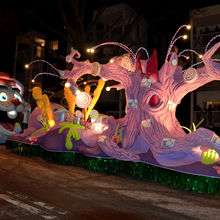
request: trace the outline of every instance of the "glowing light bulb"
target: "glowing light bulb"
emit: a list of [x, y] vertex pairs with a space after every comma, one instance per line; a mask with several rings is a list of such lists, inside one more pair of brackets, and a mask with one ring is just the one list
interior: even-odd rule
[[183, 35], [183, 39], [187, 39], [189, 37], [187, 35]]
[[89, 49], [88, 47], [87, 52], [90, 53], [91, 51], [90, 47]]
[[91, 122], [94, 123], [95, 121], [95, 119], [91, 119]]
[[93, 48], [89, 50], [91, 51], [89, 52], [94, 53], [95, 50]]
[[88, 84], [86, 83], [88, 82], [84, 82], [84, 85]]
[[50, 127], [53, 127], [55, 125], [55, 121], [53, 120], [48, 120], [48, 123]]
[[36, 82], [34, 81], [36, 80], [32, 79], [32, 83]]
[[106, 87], [106, 91], [110, 91], [111, 89], [111, 87]]
[[202, 58], [203, 56], [204, 55], [199, 55], [199, 58]]
[[65, 87], [69, 88], [70, 87], [70, 83], [68, 82], [66, 82], [65, 85]]
[[115, 61], [112, 59], [111, 58], [109, 62], [112, 63]]
[[26, 64], [23, 66], [27, 69], [30, 67], [28, 66], [30, 65]]
[[189, 58], [189, 56], [186, 56], [187, 61]]
[[187, 25], [186, 27], [189, 31], [192, 27], [191, 25]]
[[76, 95], [79, 95], [80, 94], [80, 90], [77, 90], [76, 93]]

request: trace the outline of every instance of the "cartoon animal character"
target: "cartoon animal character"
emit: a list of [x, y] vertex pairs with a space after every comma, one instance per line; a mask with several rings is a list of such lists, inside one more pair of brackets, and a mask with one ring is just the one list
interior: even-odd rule
[[15, 127], [11, 124], [14, 121], [10, 119], [16, 119], [16, 116], [17, 118], [19, 112], [23, 112], [23, 121], [26, 120], [27, 122], [27, 116], [29, 112], [30, 114], [31, 108], [31, 107], [29, 103], [25, 102], [23, 98], [24, 88], [22, 84], [18, 81], [15, 79], [10, 78], [10, 76], [6, 73], [0, 72], [0, 143], [5, 143], [8, 136], [9, 136], [15, 133], [14, 128]]

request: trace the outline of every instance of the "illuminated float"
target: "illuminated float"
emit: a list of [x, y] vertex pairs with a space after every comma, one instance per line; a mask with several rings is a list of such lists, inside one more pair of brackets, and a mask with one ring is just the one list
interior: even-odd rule
[[[122, 47], [128, 54], [112, 58], [108, 64], [101, 64], [97, 62], [83, 61], [77, 61], [81, 54], [74, 50], [66, 57], [66, 61], [73, 64], [72, 70], [60, 70], [56, 69], [62, 79], [67, 81], [65, 85], [64, 92], [69, 108], [68, 118], [61, 120], [61, 114], [63, 107], [57, 104], [50, 104], [54, 114], [54, 125], [48, 127], [49, 121], [38, 107], [32, 112], [29, 122], [28, 127], [23, 134], [12, 135], [9, 140], [21, 143], [40, 145], [47, 151], [58, 152], [79, 152], [84, 155], [106, 161], [132, 161], [134, 167], [138, 167], [144, 172], [144, 164], [149, 164], [185, 173], [201, 176], [210, 176], [219, 178], [218, 165], [220, 150], [220, 139], [213, 131], [203, 128], [194, 129], [194, 132], [186, 133], [176, 118], [176, 108], [186, 94], [214, 80], [220, 80], [220, 67], [219, 60], [212, 59], [212, 55], [219, 49], [220, 42], [208, 49], [211, 43], [216, 37], [210, 40], [203, 56], [197, 54], [202, 61], [184, 70], [178, 64], [178, 58], [188, 52], [196, 52], [191, 49], [182, 51], [181, 53], [171, 52], [175, 42], [181, 38], [186, 39], [185, 35], [176, 37], [177, 33], [183, 28], [191, 29], [189, 25], [183, 25], [176, 32], [170, 44], [164, 64], [160, 70], [157, 69], [157, 55], [155, 51], [150, 58], [145, 48], [141, 48], [135, 53], [123, 44], [112, 42], [107, 42], [89, 49], [88, 52], [93, 53], [99, 46], [114, 45]], [[126, 100], [126, 116], [117, 121], [113, 116], [100, 115], [93, 109], [107, 80], [116, 80], [119, 84], [111, 87], [125, 90]], [[84, 91], [80, 91], [76, 82], [79, 78], [86, 74], [101, 77], [92, 99], [88, 88]], [[140, 50], [144, 50], [148, 56], [147, 60], [141, 60]], [[83, 110], [75, 112], [75, 104]], [[195, 68], [199, 64], [205, 64], [202, 68]], [[90, 115], [92, 120], [88, 121]]]

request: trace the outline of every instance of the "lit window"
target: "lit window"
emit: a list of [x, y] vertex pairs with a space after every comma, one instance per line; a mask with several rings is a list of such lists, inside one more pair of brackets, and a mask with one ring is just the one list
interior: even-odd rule
[[55, 50], [53, 51], [58, 50], [58, 40], [53, 40], [55, 41], [51, 41], [50, 44], [50, 49]]
[[40, 38], [36, 38], [33, 40], [37, 43], [36, 50], [36, 57], [42, 57], [43, 49], [43, 48], [45, 45], [45, 40]]
[[45, 40], [40, 38], [35, 38], [34, 41], [42, 47], [46, 46], [45, 45]]
[[37, 49], [36, 52], [36, 57], [41, 57], [42, 52], [42, 48], [39, 46], [37, 46], [36, 49]]

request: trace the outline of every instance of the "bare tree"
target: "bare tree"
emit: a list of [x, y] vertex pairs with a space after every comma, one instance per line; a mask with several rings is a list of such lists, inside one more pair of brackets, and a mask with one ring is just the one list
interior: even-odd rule
[[[26, 11], [30, 14], [49, 30], [61, 37], [66, 41], [69, 46], [81, 51], [81, 57], [85, 58], [89, 57], [86, 51], [89, 45], [95, 45], [106, 41], [110, 33], [111, 33], [120, 26], [121, 26], [122, 22], [127, 22], [125, 26], [124, 32], [118, 41], [122, 43], [129, 43], [129, 47], [136, 44], [141, 44], [141, 42], [131, 42], [127, 39], [128, 33], [132, 31], [136, 27], [138, 23], [143, 17], [143, 13], [137, 12], [132, 12], [127, 20], [128, 21], [124, 21], [122, 15], [107, 28], [103, 32], [102, 36], [99, 38], [97, 38], [97, 29], [101, 19], [107, 7], [108, 7], [112, 4], [112, 0], [100, 0], [95, 2], [99, 5], [96, 9], [91, 7], [91, 3], [88, 4], [88, 1], [84, 0], [74, 0], [64, 1], [58, 0], [56, 1], [59, 11], [59, 15], [57, 15], [62, 21], [62, 25], [64, 25], [60, 29], [55, 26], [57, 24], [51, 24], [47, 22], [40, 16], [36, 12], [28, 10]], [[93, 10], [96, 10], [96, 12], [93, 16]], [[90, 11], [87, 11], [89, 7]]]

